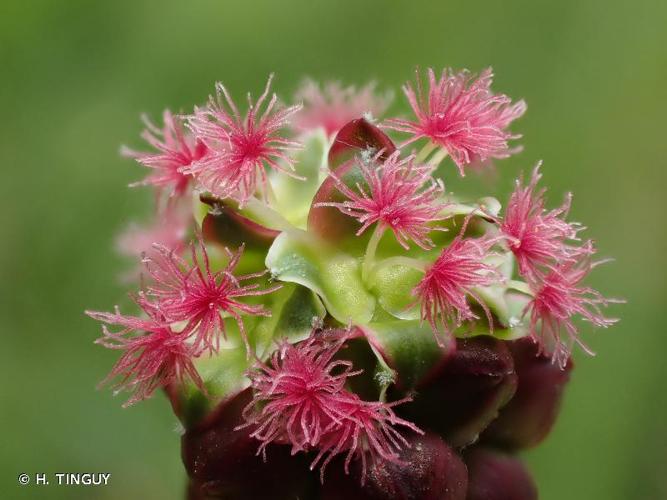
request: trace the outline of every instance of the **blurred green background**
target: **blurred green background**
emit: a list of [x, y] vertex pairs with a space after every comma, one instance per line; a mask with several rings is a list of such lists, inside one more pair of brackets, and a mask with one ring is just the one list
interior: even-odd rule
[[[128, 266], [113, 250], [114, 235], [131, 220], [150, 213], [150, 193], [125, 187], [144, 172], [117, 154], [121, 142], [137, 146], [141, 111], [157, 116], [164, 106], [183, 111], [204, 100], [216, 80], [223, 80], [238, 97], [247, 90], [259, 92], [269, 72], [276, 72], [278, 93], [289, 98], [303, 75], [361, 83], [375, 77], [383, 88], [395, 88], [411, 77], [414, 66], [495, 67], [496, 89], [527, 100], [530, 110], [514, 129], [524, 133], [525, 152], [499, 164], [498, 185], [469, 180], [504, 199], [517, 173], [544, 158], [543, 172], [554, 205], [568, 189], [575, 192], [573, 218], [585, 222], [603, 254], [617, 261], [594, 272], [591, 282], [605, 294], [627, 298], [628, 304], [612, 311], [622, 317], [621, 325], [605, 331], [584, 330], [598, 357], [577, 356], [578, 363], [555, 431], [540, 448], [525, 454], [545, 499], [667, 499], [667, 377], [664, 359], [666, 244], [665, 222], [667, 81], [667, 3], [661, 0], [451, 1], [245, 1], [4, 1], [0, 7], [0, 108], [2, 112], [0, 143], [2, 242], [0, 246], [0, 308], [2, 336], [0, 351], [0, 484], [3, 498], [180, 498], [184, 482], [175, 417], [162, 396], [124, 411], [108, 391], [94, 390], [117, 356], [92, 344], [100, 327], [81, 313], [85, 308], [106, 309], [123, 300], [125, 289], [116, 276]], [[18, 473], [77, 471], [112, 472], [110, 488], [18, 487]], [[398, 91], [395, 110], [406, 109]]]

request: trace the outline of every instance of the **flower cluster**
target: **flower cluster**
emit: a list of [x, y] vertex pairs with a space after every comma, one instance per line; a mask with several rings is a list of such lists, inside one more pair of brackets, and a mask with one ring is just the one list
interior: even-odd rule
[[[572, 197], [549, 210], [538, 164], [527, 182], [520, 176], [504, 210], [493, 197], [472, 201], [445, 191], [445, 180], [474, 166], [484, 173], [491, 162], [521, 151], [509, 126], [524, 114], [527, 105], [491, 90], [493, 73], [428, 69], [426, 78], [403, 86], [412, 118], [390, 117], [376, 123], [389, 104], [388, 94], [379, 95], [372, 84], [359, 88], [306, 81], [296, 93], [297, 103], [283, 105], [271, 90], [272, 75], [256, 101], [249, 94], [242, 110], [221, 82], [206, 104], [183, 114], [164, 113], [161, 127], [147, 120], [142, 136], [153, 151], [122, 150], [149, 171], [137, 184], [155, 189], [154, 219], [146, 224], [133, 224], [118, 240], [118, 249], [143, 264], [133, 299], [141, 314], [86, 311], [103, 325], [98, 344], [122, 353], [104, 382], [132, 393], [125, 405], [131, 405], [164, 388], [185, 428], [184, 457], [195, 493], [234, 499], [236, 482], [260, 469], [276, 453], [292, 466], [304, 458], [323, 475], [328, 464], [345, 478], [321, 485], [322, 498], [473, 498], [499, 478], [488, 471], [500, 466], [534, 499], [532, 480], [517, 460], [497, 455], [491, 448], [517, 449], [540, 442], [553, 423], [575, 343], [590, 354], [578, 331], [578, 319], [606, 328], [618, 320], [604, 316], [603, 309], [614, 302], [583, 283], [590, 271], [599, 264], [593, 242], [579, 237], [584, 227], [567, 219]], [[312, 496], [301, 488], [290, 497]], [[261, 477], [248, 491], [262, 490]], [[360, 481], [350, 487], [346, 481], [357, 474]], [[403, 138], [397, 146], [390, 134]]]

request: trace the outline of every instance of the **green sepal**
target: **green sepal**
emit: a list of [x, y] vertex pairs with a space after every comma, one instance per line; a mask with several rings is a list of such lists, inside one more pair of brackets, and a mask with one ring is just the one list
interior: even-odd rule
[[[529, 335], [528, 320], [525, 316], [524, 312], [530, 298], [524, 294], [514, 292], [505, 288], [498, 287], [497, 289], [484, 288], [483, 299], [492, 312], [496, 320], [504, 321], [501, 323], [495, 322], [492, 330], [483, 316], [473, 323], [464, 325], [455, 332], [456, 337], [465, 338], [486, 335], [492, 336], [501, 340], [514, 340]], [[502, 318], [497, 317], [502, 313]]]
[[379, 323], [372, 323], [360, 328], [376, 352], [381, 356], [383, 361], [397, 373], [395, 384], [404, 391], [415, 387], [433, 371], [439, 367], [447, 352], [447, 348], [439, 346], [428, 323], [417, 321], [407, 321], [395, 320]]
[[423, 273], [419, 271], [409, 267], [401, 265], [394, 265], [382, 268], [373, 274], [373, 284], [371, 290], [376, 296], [381, 307], [397, 319], [408, 320], [413, 320], [420, 319], [420, 312], [416, 298], [411, 292], [423, 277]]
[[211, 356], [205, 355], [195, 360], [195, 368], [204, 382], [208, 394], [203, 394], [193, 382], [188, 382], [182, 389], [179, 395], [181, 410], [181, 419], [185, 428], [189, 428], [195, 425], [213, 409], [221, 401], [241, 391], [251, 384], [245, 374], [249, 367], [249, 361], [247, 357], [245, 348], [241, 345], [233, 345], [226, 348], [222, 348], [216, 353]]
[[359, 260], [347, 254], [335, 251], [331, 246], [317, 239], [314, 235], [301, 231], [284, 232], [277, 238], [267, 254], [265, 264], [274, 279], [303, 285], [319, 295], [322, 299], [328, 312], [337, 320], [343, 324], [366, 324], [371, 320], [377, 301], [364, 286], [362, 281]]
[[254, 329], [252, 336], [257, 354], [262, 359], [266, 359], [276, 346], [279, 341], [286, 339], [293, 343], [306, 339], [310, 334], [314, 325], [322, 321], [326, 314], [326, 309], [316, 294], [308, 288], [296, 284], [288, 283], [276, 293], [278, 297], [272, 308], [273, 313], [271, 317], [263, 319]]
[[275, 195], [274, 208], [280, 213], [291, 223], [300, 228], [305, 229], [309, 211], [314, 196], [325, 177], [326, 160], [329, 142], [323, 130], [319, 129], [302, 137], [303, 148], [295, 156], [295, 174], [303, 179], [299, 179], [277, 172], [269, 177]]

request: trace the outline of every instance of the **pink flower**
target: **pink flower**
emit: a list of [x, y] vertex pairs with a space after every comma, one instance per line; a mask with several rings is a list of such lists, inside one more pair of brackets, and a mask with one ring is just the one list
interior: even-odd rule
[[378, 223], [383, 227], [391, 229], [400, 245], [408, 250], [408, 240], [427, 250], [434, 245], [428, 237], [429, 231], [433, 229], [430, 224], [439, 218], [443, 205], [439, 198], [445, 188], [442, 184], [435, 181], [431, 174], [435, 168], [430, 165], [415, 165], [413, 155], [401, 161], [399, 151], [396, 151], [381, 164], [377, 164], [381, 151], [368, 160], [362, 159], [358, 160], [358, 165], [366, 185], [356, 184], [356, 190], [349, 187], [332, 173], [340, 192], [347, 197], [347, 201], [319, 203], [314, 206], [332, 206], [338, 208], [342, 213], [354, 217], [362, 224], [356, 234], [361, 235], [371, 224]]
[[294, 116], [294, 128], [302, 130], [311, 130], [322, 127], [329, 136], [335, 133], [351, 120], [361, 117], [368, 112], [374, 116], [381, 115], [386, 109], [389, 103], [389, 97], [375, 95], [375, 85], [370, 83], [358, 90], [354, 86], [342, 87], [339, 82], [328, 82], [321, 89], [319, 84], [311, 80], [306, 80], [295, 95], [295, 99], [304, 102], [304, 108]]
[[233, 198], [243, 205], [255, 194], [259, 180], [266, 194], [268, 188], [265, 167], [267, 165], [273, 169], [297, 177], [292, 171], [294, 167], [294, 159], [289, 156], [288, 152], [300, 148], [299, 143], [286, 139], [278, 134], [279, 130], [286, 126], [290, 117], [299, 110], [300, 106], [277, 108], [277, 98], [274, 93], [262, 113], [261, 108], [268, 97], [272, 76], [268, 80], [265, 90], [254, 105], [248, 96], [249, 107], [245, 117], [241, 116], [226, 88], [220, 83], [216, 84], [217, 97], [210, 97], [208, 106], [204, 108], [196, 108], [194, 114], [188, 117], [188, 125], [197, 139], [202, 141], [211, 151], [209, 155], [181, 171], [187, 174], [193, 174], [201, 185], [215, 195], [222, 198]]
[[180, 206], [170, 205], [165, 211], [159, 214], [157, 219], [152, 224], [145, 226], [131, 224], [117, 237], [116, 246], [121, 254], [130, 257], [140, 257], [145, 254], [152, 256], [155, 252], [154, 244], [173, 249], [178, 253], [183, 247], [191, 215], [185, 214]]
[[544, 207], [544, 197], [545, 189], [534, 191], [541, 176], [538, 163], [533, 172], [530, 184], [524, 187], [522, 178], [517, 180], [515, 189], [510, 198], [504, 219], [500, 223], [500, 230], [506, 236], [510, 248], [516, 257], [520, 273], [527, 278], [535, 279], [541, 268], [551, 268], [557, 264], [576, 261], [576, 257], [584, 253], [589, 246], [577, 247], [566, 243], [566, 240], [575, 240], [577, 233], [583, 228], [575, 223], [568, 223], [564, 219], [570, 208], [571, 198], [569, 194], [561, 207], [547, 212]]
[[317, 445], [328, 430], [346, 417], [339, 409], [339, 404], [348, 397], [344, 387], [347, 377], [360, 372], [353, 372], [351, 362], [333, 359], [345, 338], [340, 335], [337, 340], [316, 335], [312, 335], [298, 345], [283, 341], [273, 354], [269, 364], [259, 364], [256, 370], [249, 373], [255, 394], [253, 403], [245, 409], [246, 419], [257, 426], [251, 435], [261, 441], [260, 451], [264, 453], [267, 445], [275, 441], [290, 443], [294, 453], [306, 450]]
[[[502, 275], [496, 268], [484, 261], [490, 254], [491, 247], [498, 241], [498, 237], [485, 236], [477, 238], [464, 238], [463, 234], [467, 224], [467, 220], [459, 234], [440, 254], [434, 263], [427, 269], [424, 277], [412, 292], [421, 301], [421, 318], [431, 323], [434, 333], [441, 331], [450, 336], [455, 329], [462, 325], [464, 321], [478, 319], [477, 315], [472, 311], [467, 300], [468, 295], [475, 299], [486, 314], [490, 328], [493, 328], [492, 317], [486, 304], [474, 291], [475, 287], [483, 287], [492, 285], [502, 280]], [[437, 334], [436, 338], [441, 342]]]
[[361, 484], [364, 484], [367, 471], [367, 455], [372, 461], [383, 460], [395, 463], [401, 463], [399, 453], [402, 448], [410, 446], [408, 442], [396, 428], [400, 425], [420, 434], [424, 432], [412, 423], [397, 416], [391, 408], [411, 400], [407, 398], [389, 403], [363, 401], [355, 393], [348, 393], [348, 399], [341, 402], [338, 408], [347, 417], [324, 434], [319, 445], [319, 452], [310, 467], [315, 467], [321, 460], [321, 480], [323, 481], [324, 470], [333, 458], [342, 453], [346, 453], [344, 464], [344, 471], [349, 474], [349, 466], [354, 457], [362, 462]]
[[520, 138], [506, 130], [510, 123], [524, 114], [526, 107], [524, 100], [511, 105], [510, 97], [500, 94], [493, 94], [490, 89], [493, 76], [491, 68], [487, 69], [476, 79], [466, 71], [455, 74], [449, 69], [445, 69], [438, 80], [432, 68], [428, 69], [428, 95], [424, 96], [421, 79], [417, 71], [417, 92], [409, 82], [402, 88], [416, 116], [416, 121], [401, 119], [391, 119], [384, 124], [385, 128], [407, 133], [413, 136], [404, 143], [409, 144], [422, 138], [428, 138], [434, 143], [447, 150], [458, 167], [461, 175], [464, 176], [464, 166], [473, 162], [480, 162], [492, 158], [506, 158], [520, 149], [508, 146], [508, 140]]
[[153, 170], [145, 179], [131, 185], [152, 185], [160, 189], [168, 189], [171, 195], [181, 196], [186, 192], [190, 182], [191, 176], [182, 172], [182, 169], [203, 158], [207, 151], [206, 146], [200, 141], [193, 138], [191, 134], [185, 131], [179, 118], [175, 117], [168, 109], [163, 112], [163, 128], [161, 129], [156, 126], [145, 117], [143, 118], [147, 128], [143, 131], [142, 136], [147, 143], [154, 148], [157, 152], [140, 152], [123, 148], [122, 153], [135, 159], [143, 165]]
[[[593, 355], [592, 351], [580, 340], [577, 328], [572, 318], [576, 315], [598, 327], [607, 327], [617, 322], [615, 318], [606, 318], [600, 309], [612, 303], [622, 303], [617, 299], [607, 299], [595, 290], [580, 284], [593, 267], [605, 261], [592, 262], [589, 256], [593, 251], [589, 249], [586, 256], [578, 262], [566, 262], [553, 269], [540, 283], [530, 284], [535, 291], [534, 299], [527, 305], [526, 312], [530, 312], [530, 330], [532, 338], [540, 345], [541, 352], [551, 352], [552, 361], [564, 369], [566, 365], [574, 343], [579, 344], [586, 353]], [[562, 339], [563, 330], [567, 337], [566, 341]]]
[[154, 282], [147, 287], [146, 295], [156, 300], [157, 306], [166, 319], [172, 322], [188, 322], [183, 330], [183, 334], [194, 335], [194, 348], [214, 352], [219, 349], [220, 333], [226, 338], [226, 329], [222, 314], [231, 316], [236, 322], [249, 353], [250, 348], [241, 316], [246, 315], [270, 316], [270, 312], [261, 305], [245, 304], [237, 299], [241, 297], [265, 295], [279, 289], [280, 285], [261, 290], [259, 284], [242, 285], [241, 282], [262, 276], [264, 272], [235, 276], [233, 273], [243, 253], [243, 246], [235, 253], [227, 250], [229, 260], [224, 269], [212, 273], [206, 248], [200, 236], [199, 245], [204, 264], [202, 269], [194, 242], [191, 246], [192, 266], [166, 247], [156, 246], [158, 256], [145, 258], [144, 263]]
[[333, 457], [346, 452], [345, 471], [354, 456], [361, 458], [365, 475], [366, 455], [396, 461], [401, 445], [408, 444], [393, 426], [400, 425], [421, 433], [416, 426], [397, 417], [390, 408], [404, 401], [388, 403], [362, 401], [357, 395], [345, 389], [346, 378], [359, 374], [349, 361], [333, 359], [348, 336], [335, 331], [325, 332], [315, 330], [309, 339], [297, 344], [282, 343], [267, 365], [259, 363], [256, 370], [249, 374], [254, 392], [254, 399], [244, 412], [247, 424], [256, 427], [251, 435], [261, 442], [259, 452], [264, 453], [267, 446], [273, 442], [292, 444], [292, 452], [320, 450], [311, 466], [321, 465], [322, 473]]
[[110, 349], [125, 351], [101, 384], [106, 384], [119, 376], [120, 380], [114, 385], [117, 393], [125, 390], [133, 391], [133, 396], [122, 405], [126, 407], [150, 397], [157, 389], [173, 383], [184, 383], [187, 378], [191, 379], [202, 392], [206, 392], [204, 385], [191, 360], [198, 355], [187, 341], [186, 335], [173, 332], [155, 307], [140, 296], [137, 301], [149, 318], [143, 318], [121, 315], [118, 309], [113, 313], [85, 311], [90, 317], [108, 324], [123, 327], [118, 333], [111, 332], [103, 324], [103, 336], [95, 342]]

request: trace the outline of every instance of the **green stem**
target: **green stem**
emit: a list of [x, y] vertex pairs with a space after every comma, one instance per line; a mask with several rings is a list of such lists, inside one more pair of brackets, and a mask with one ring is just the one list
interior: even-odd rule
[[385, 231], [385, 227], [381, 224], [377, 224], [369, 240], [364, 257], [362, 268], [362, 280], [366, 282], [374, 265], [376, 251], [379, 243]]
[[378, 363], [374, 377], [380, 386], [379, 402], [386, 402], [387, 396], [387, 390], [396, 380], [396, 371], [389, 366], [382, 355], [372, 343], [368, 343], [375, 355]]
[[415, 163], [419, 164], [423, 162], [431, 153], [437, 146], [434, 142], [429, 141], [418, 153], [415, 158]]
[[448, 156], [448, 151], [444, 148], [442, 148], [438, 150], [428, 162], [431, 166], [437, 167], [442, 161], [444, 159]]
[[273, 189], [270, 178], [267, 178], [263, 186], [264, 190], [265, 190], [264, 194], [266, 197], [267, 203], [269, 207], [277, 208], [278, 206], [277, 198]]

